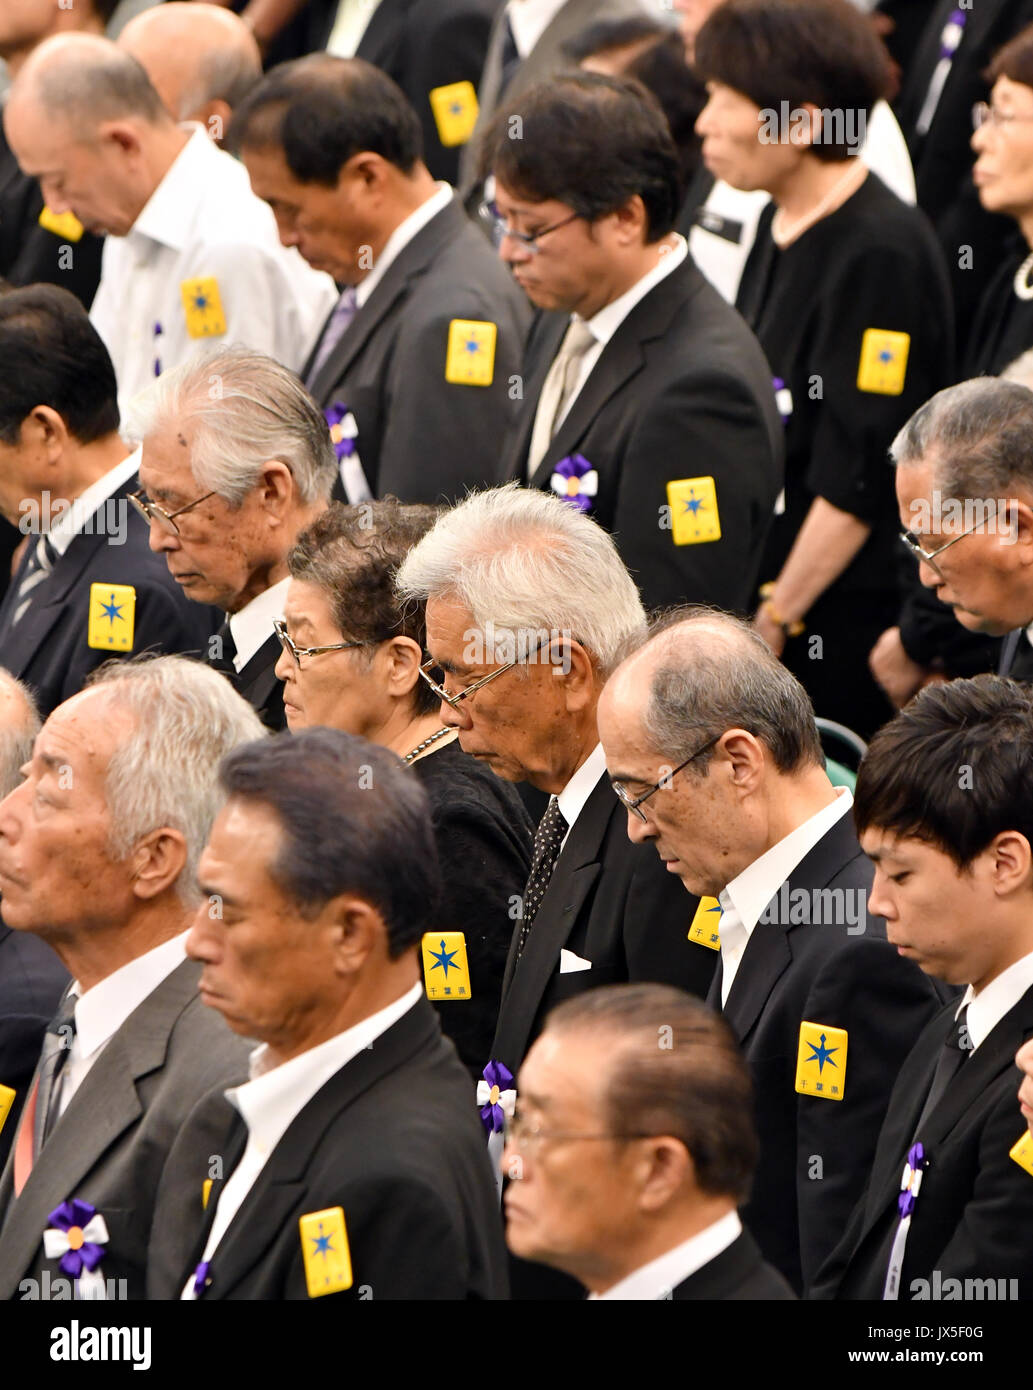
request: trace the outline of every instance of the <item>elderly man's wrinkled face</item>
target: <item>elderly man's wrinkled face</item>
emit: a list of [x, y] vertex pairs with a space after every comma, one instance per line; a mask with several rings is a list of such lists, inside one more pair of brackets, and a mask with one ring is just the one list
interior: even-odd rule
[[89, 929], [92, 920], [107, 924], [129, 915], [133, 901], [131, 864], [114, 862], [107, 847], [111, 824], [104, 782], [112, 754], [133, 730], [132, 719], [103, 688], [84, 691], [57, 708], [46, 722], [36, 740], [31, 760], [23, 770], [24, 781], [0, 803], [0, 891], [4, 923], [16, 929], [32, 931], [56, 943]]
[[144, 439], [139, 477], [146, 498], [171, 514], [190, 505], [190, 510], [175, 518], [178, 534], [172, 533], [157, 520], [151, 520], [150, 549], [165, 555], [170, 574], [190, 599], [234, 613], [267, 587], [266, 577], [270, 564], [283, 557], [275, 553], [276, 537], [288, 544], [283, 528], [271, 533], [261, 485], [253, 489], [237, 508], [218, 495], [199, 501], [208, 489], [197, 482], [190, 466], [193, 427], [189, 422], [157, 430]]

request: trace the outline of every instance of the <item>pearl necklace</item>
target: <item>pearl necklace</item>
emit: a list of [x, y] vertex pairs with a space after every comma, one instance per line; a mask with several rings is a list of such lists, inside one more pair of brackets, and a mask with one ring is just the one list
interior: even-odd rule
[[1033, 268], [1033, 251], [1029, 256], [1024, 260], [1016, 272], [1013, 283], [1014, 294], [1021, 300], [1026, 301], [1033, 300], [1033, 285], [1029, 281], [1030, 272]]
[[776, 211], [772, 219], [770, 230], [772, 238], [780, 250], [784, 249], [829, 213], [835, 210], [854, 191], [850, 186], [855, 182], [859, 188], [867, 175], [867, 166], [855, 160], [850, 166], [846, 174], [838, 180], [820, 202], [812, 209], [788, 225], [781, 207]]
[[419, 758], [429, 748], [447, 735], [455, 736], [457, 732], [454, 728], [443, 727], [417, 745], [404, 756], [403, 761], [407, 764], [411, 764]]

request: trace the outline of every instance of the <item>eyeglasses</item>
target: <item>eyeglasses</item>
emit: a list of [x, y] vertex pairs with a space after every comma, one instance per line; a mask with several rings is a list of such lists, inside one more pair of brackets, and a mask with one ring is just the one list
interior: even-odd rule
[[505, 1143], [526, 1154], [535, 1155], [545, 1143], [596, 1141], [608, 1140], [618, 1142], [653, 1137], [643, 1133], [630, 1133], [626, 1134], [604, 1133], [587, 1134], [572, 1132], [546, 1131], [540, 1121], [532, 1121], [523, 1115], [518, 1108], [511, 1117], [505, 1116], [504, 1131]]
[[481, 218], [489, 227], [495, 246], [499, 246], [503, 238], [507, 237], [519, 243], [533, 254], [538, 254], [539, 250], [538, 242], [547, 235], [569, 224], [582, 215], [575, 212], [566, 218], [531, 234], [518, 232], [510, 228], [494, 203], [481, 203], [478, 211]]
[[375, 645], [373, 641], [347, 641], [339, 643], [320, 646], [303, 648], [296, 645], [288, 634], [284, 619], [274, 619], [273, 624], [275, 633], [285, 651], [289, 652], [300, 670], [302, 657], [310, 657], [329, 652]]
[[[931, 552], [924, 550], [917, 536], [908, 530], [900, 532], [900, 539], [917, 558], [931, 568], [938, 577], [946, 583], [946, 579], [936, 561], [936, 557], [965, 537], [977, 531], [984, 526], [989, 517], [987, 515]], [[994, 509], [990, 515], [996, 515], [996, 505]]]
[[546, 637], [539, 640], [532, 651], [528, 652], [525, 657], [512, 660], [501, 665], [496, 670], [453, 693], [449, 693], [444, 687], [445, 671], [431, 659], [418, 668], [420, 676], [434, 692], [438, 699], [447, 704], [452, 708], [457, 708], [463, 701], [472, 697], [474, 693], [523, 661], [530, 661], [551, 638]]
[[142, 489], [128, 495], [128, 499], [149, 526], [153, 520], [170, 534], [180, 535], [180, 530], [176, 523], [175, 518], [191, 510], [202, 502], [217, 494], [214, 490], [170, 514], [146, 497]]
[[633, 799], [621, 782], [612, 782], [612, 788], [626, 809], [644, 823], [648, 818], [640, 808], [642, 803], [662, 788], [668, 787], [674, 776], [716, 744], [723, 735], [723, 732], [712, 738], [682, 763], [664, 776], [641, 795]]
[[984, 101], [976, 102], [972, 109], [972, 122], [974, 130], [979, 130], [985, 125], [989, 124], [999, 128], [1018, 122], [1028, 122], [1033, 121], [1033, 116], [1028, 115], [1024, 116], [1004, 112]]

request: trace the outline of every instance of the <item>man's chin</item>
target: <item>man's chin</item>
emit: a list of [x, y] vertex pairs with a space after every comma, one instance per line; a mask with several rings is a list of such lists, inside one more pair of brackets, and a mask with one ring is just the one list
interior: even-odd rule
[[967, 630], [995, 637], [1003, 636], [1014, 629], [1017, 624], [1012, 624], [1005, 620], [996, 619], [990, 616], [965, 609], [957, 605], [952, 605], [952, 611], [957, 622]]

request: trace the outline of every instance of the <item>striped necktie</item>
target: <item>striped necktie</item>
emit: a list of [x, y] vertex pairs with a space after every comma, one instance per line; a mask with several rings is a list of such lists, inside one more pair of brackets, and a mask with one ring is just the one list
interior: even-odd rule
[[46, 535], [41, 535], [30, 555], [26, 569], [16, 594], [14, 611], [12, 617], [12, 626], [17, 624], [29, 606], [32, 592], [44, 581], [48, 578], [57, 559], [57, 554]]

